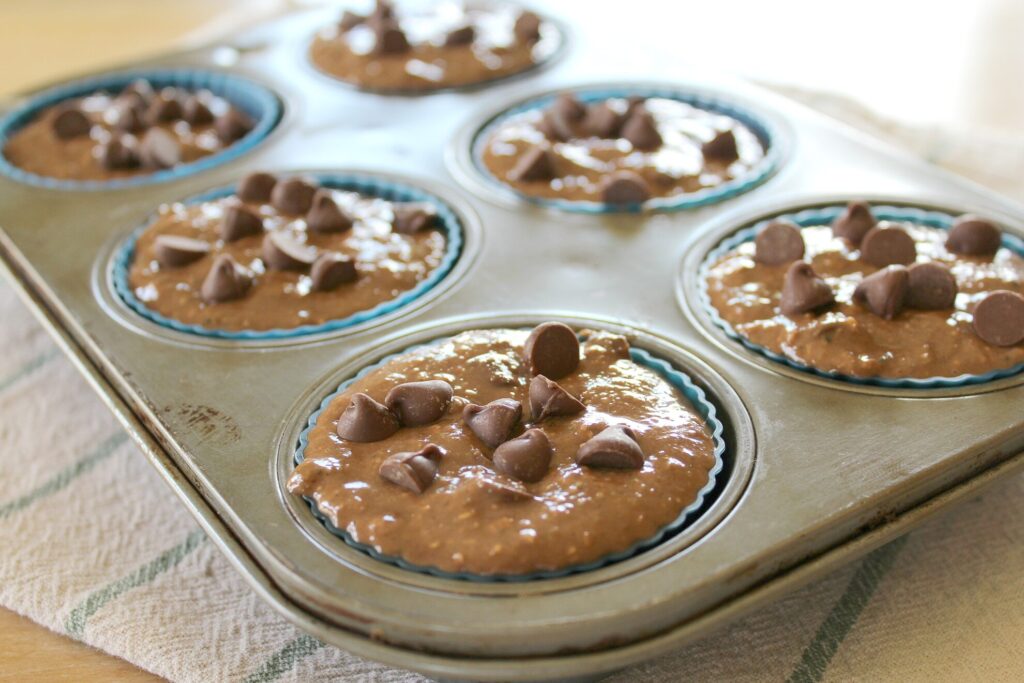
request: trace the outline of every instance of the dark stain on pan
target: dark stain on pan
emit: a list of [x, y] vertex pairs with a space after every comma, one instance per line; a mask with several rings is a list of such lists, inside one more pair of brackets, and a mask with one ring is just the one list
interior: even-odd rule
[[207, 405], [186, 403], [178, 406], [169, 407], [166, 412], [172, 413], [180, 420], [184, 422], [185, 429], [193, 435], [198, 441], [228, 445], [237, 441], [241, 438], [241, 431], [233, 418]]

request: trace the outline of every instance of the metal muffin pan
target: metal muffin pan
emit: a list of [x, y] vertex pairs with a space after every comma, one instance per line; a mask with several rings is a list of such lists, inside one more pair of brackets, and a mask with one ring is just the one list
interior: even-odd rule
[[[591, 216], [550, 212], [525, 203], [505, 205], [458, 183], [444, 163], [446, 146], [463, 134], [474, 114], [560, 87], [643, 78], [676, 83], [677, 62], [641, 48], [627, 65], [600, 44], [612, 27], [582, 15], [564, 58], [530, 77], [480, 90], [412, 98], [372, 96], [295, 69], [312, 29], [336, 16], [332, 10], [298, 12], [211, 46], [156, 59], [143, 66], [217, 66], [267, 84], [284, 102], [283, 120], [257, 149], [223, 166], [165, 183], [124, 190], [78, 193], [31, 187], [0, 178], [0, 251], [4, 265], [34, 310], [233, 564], [272, 606], [314, 636], [362, 656], [445, 678], [528, 680], [594, 676], [655, 656], [701, 635], [918, 523], [932, 512], [1024, 467], [1024, 386], [1011, 379], [961, 390], [906, 390], [845, 386], [755, 361], [731, 340], [718, 340], [702, 322], [680, 311], [677, 274], [725, 234], [766, 213], [849, 195], [971, 210], [1019, 227], [1024, 208], [908, 157], [780, 97], [728, 77], [691, 68], [679, 86], [723, 92], [786, 124], [790, 144], [777, 172], [761, 186], [715, 206], [672, 213]], [[304, 502], [281, 492], [298, 431], [312, 402], [332, 390], [342, 376], [412, 342], [479, 325], [527, 324], [546, 318], [628, 331], [639, 346], [670, 356], [708, 389], [730, 420], [732, 472], [692, 538], [680, 536], [625, 561], [592, 572], [522, 584], [476, 584], [410, 573], [346, 548], [314, 519]], [[112, 305], [107, 278], [112, 250], [160, 204], [233, 183], [250, 170], [355, 169], [395, 174], [440, 195], [481, 227], [473, 255], [439, 295], [367, 326], [338, 334], [256, 345], [160, 333]]]

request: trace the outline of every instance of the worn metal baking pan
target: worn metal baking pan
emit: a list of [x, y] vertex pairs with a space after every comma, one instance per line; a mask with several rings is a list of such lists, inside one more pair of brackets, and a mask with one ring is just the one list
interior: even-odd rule
[[[1023, 235], [1021, 207], [861, 136], [788, 101], [728, 77], [693, 71], [679, 84], [671, 62], [618, 64], [580, 16], [565, 57], [543, 72], [486, 89], [407, 98], [371, 95], [325, 81], [305, 65], [305, 42], [317, 25], [333, 18], [333, 12], [299, 12], [219, 44], [153, 60], [152, 65], [215, 66], [255, 78], [276, 91], [286, 105], [282, 122], [258, 149], [228, 164], [182, 180], [119, 191], [71, 192], [29, 187], [0, 178], [0, 256], [33, 308], [239, 570], [268, 601], [303, 629], [357, 654], [441, 677], [514, 680], [594, 676], [654, 656], [696, 636], [907, 529], [937, 509], [1024, 465], [1024, 391], [1019, 376], [969, 388], [914, 391], [852, 386], [799, 375], [752, 356], [705, 324], [690, 303], [689, 270], [721, 236], [763, 214], [854, 195], [985, 213]], [[476, 584], [409, 573], [358, 554], [317, 526], [305, 505], [282, 492], [295, 436], [310, 407], [346, 374], [409, 343], [480, 325], [521, 325], [550, 318], [617, 329], [688, 370], [727, 416], [730, 469], [715, 500], [689, 532], [629, 560], [581, 575], [519, 584]], [[466, 224], [467, 249], [441, 290], [412, 307], [349, 330], [297, 340], [251, 343], [203, 339], [149, 325], [124, 306], [109, 287], [110, 258], [119, 243], [160, 204], [232, 182], [251, 169], [365, 169], [402, 176], [448, 199]], [[458, 161], [460, 144], [487, 111], [552, 88], [598, 81], [634, 81], [637, 76], [722, 93], [747, 103], [778, 123], [786, 150], [778, 172], [760, 187], [724, 203], [687, 212], [646, 215], [571, 215], [496, 200], [467, 182]]]

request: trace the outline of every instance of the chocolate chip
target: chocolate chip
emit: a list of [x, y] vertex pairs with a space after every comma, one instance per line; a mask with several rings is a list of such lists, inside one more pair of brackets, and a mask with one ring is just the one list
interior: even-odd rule
[[722, 162], [727, 162], [731, 163], [739, 158], [739, 154], [736, 139], [732, 130], [718, 131], [714, 137], [702, 144], [702, 153], [705, 158]]
[[606, 428], [580, 446], [575, 457], [576, 463], [589, 468], [642, 469], [645, 460], [644, 455], [637, 441], [635, 432], [630, 427], [612, 426]]
[[650, 190], [644, 178], [635, 172], [622, 170], [611, 174], [605, 177], [601, 184], [600, 189], [602, 200], [606, 203], [614, 205], [631, 205], [640, 204], [650, 198]]
[[183, 117], [190, 125], [195, 126], [208, 124], [213, 122], [215, 118], [212, 112], [209, 108], [198, 96], [193, 94], [186, 99], [183, 108]]
[[347, 32], [366, 21], [366, 17], [345, 9], [339, 22], [338, 27], [341, 32]]
[[549, 469], [553, 448], [547, 436], [539, 429], [529, 429], [517, 438], [506, 441], [497, 447], [493, 454], [493, 463], [496, 470], [500, 473], [525, 482], [536, 482], [543, 478]]
[[226, 242], [232, 242], [242, 238], [263, 233], [264, 228], [262, 218], [252, 211], [242, 206], [231, 206], [226, 210], [220, 226], [219, 235]]
[[468, 45], [472, 43], [475, 38], [476, 32], [473, 26], [467, 24], [454, 29], [448, 32], [445, 39], [445, 45], [451, 47]]
[[172, 268], [184, 266], [201, 258], [210, 252], [210, 244], [205, 241], [176, 235], [159, 235], [154, 242], [154, 251], [158, 261], [162, 266]]
[[605, 101], [588, 106], [581, 125], [584, 132], [590, 135], [602, 138], [611, 138], [618, 137], [624, 119], [623, 115], [614, 109]]
[[865, 262], [880, 268], [891, 265], [907, 265], [916, 261], [916, 246], [912, 237], [902, 228], [877, 226], [866, 233], [860, 245], [860, 258]]
[[552, 108], [543, 112], [541, 119], [536, 126], [539, 131], [545, 135], [545, 137], [553, 141], [565, 141], [574, 137], [572, 126], [565, 118], [561, 112]]
[[946, 243], [946, 248], [951, 252], [963, 255], [978, 256], [992, 256], [1000, 249], [1002, 240], [1001, 231], [992, 222], [970, 215], [965, 215], [957, 219], [950, 231]]
[[389, 437], [398, 431], [399, 423], [394, 414], [385, 406], [364, 393], [357, 393], [352, 396], [349, 404], [340, 416], [336, 425], [336, 433], [343, 439], [355, 442], [373, 442], [382, 440]]
[[535, 13], [528, 11], [522, 11], [514, 23], [514, 33], [519, 40], [526, 43], [532, 43], [538, 41], [540, 37], [541, 18]]
[[204, 301], [211, 304], [242, 298], [251, 286], [252, 280], [249, 274], [241, 269], [229, 254], [219, 254], [215, 259], [201, 286], [200, 292]]
[[317, 251], [315, 246], [298, 242], [287, 232], [274, 230], [266, 233], [262, 243], [262, 259], [268, 268], [275, 270], [286, 270], [303, 271], [309, 268], [317, 257]]
[[579, 365], [580, 347], [576, 333], [565, 324], [557, 322], [545, 322], [534, 328], [524, 344], [524, 360], [529, 371], [535, 375], [544, 375], [550, 378], [559, 379], [575, 371]]
[[973, 327], [976, 333], [983, 341], [994, 346], [1007, 347], [1016, 345], [1024, 341], [1024, 296], [1008, 290], [997, 290], [989, 293], [978, 303], [973, 312]]
[[662, 138], [658, 130], [654, 117], [643, 107], [637, 107], [622, 125], [621, 136], [630, 142], [634, 148], [641, 150], [654, 150], [662, 145]]
[[433, 444], [428, 444], [418, 452], [409, 452], [397, 453], [386, 458], [382, 463], [379, 469], [379, 475], [385, 480], [403, 487], [415, 493], [421, 493], [428, 488], [435, 478], [438, 470], [437, 464], [445, 454], [445, 450]]
[[146, 110], [144, 118], [147, 124], [154, 125], [182, 118], [183, 112], [182, 105], [176, 98], [161, 94], [151, 100]]
[[531, 422], [538, 423], [549, 417], [568, 416], [575, 415], [585, 410], [584, 404], [557, 383], [542, 375], [537, 375], [531, 381], [529, 387], [529, 399], [531, 411]]
[[156, 94], [154, 89], [150, 83], [144, 79], [138, 79], [132, 82], [121, 91], [121, 95], [133, 96], [137, 98], [140, 102], [147, 103], [154, 98]]
[[374, 22], [378, 22], [383, 21], [395, 19], [395, 12], [392, 3], [385, 0], [377, 0], [373, 10], [369, 16], [368, 19]]
[[512, 478], [497, 474], [489, 474], [475, 479], [477, 486], [486, 493], [508, 503], [522, 502], [534, 498], [523, 484]]
[[270, 196], [270, 201], [273, 207], [282, 213], [295, 216], [306, 214], [312, 206], [312, 202], [317, 190], [316, 186], [300, 178], [288, 178], [277, 182], [273, 187]]
[[538, 146], [534, 146], [523, 155], [508, 174], [509, 179], [516, 182], [527, 182], [545, 180], [550, 180], [556, 176], [553, 160], [553, 154], [549, 151]]
[[780, 300], [780, 310], [787, 315], [791, 315], [810, 312], [821, 308], [834, 302], [834, 295], [829, 285], [822, 279], [817, 276], [810, 264], [804, 261], [796, 261], [788, 268], [785, 278]]
[[430, 380], [426, 381], [407, 382], [397, 385], [388, 391], [384, 403], [397, 417], [402, 426], [409, 427], [426, 425], [435, 422], [447, 413], [454, 392], [450, 384], [442, 380]]
[[876, 226], [876, 221], [868, 204], [859, 200], [848, 204], [845, 210], [832, 224], [832, 232], [837, 237], [844, 238], [855, 246], [860, 245], [865, 235]]
[[865, 304], [875, 314], [887, 320], [893, 319], [904, 307], [909, 287], [909, 278], [908, 269], [901, 265], [893, 265], [880, 270], [865, 278], [857, 285], [853, 297], [854, 301]]
[[509, 439], [513, 431], [520, 421], [522, 416], [522, 405], [519, 401], [508, 398], [500, 398], [483, 406], [475, 404], [466, 405], [463, 411], [463, 421], [472, 432], [487, 446], [493, 449]]
[[417, 203], [409, 203], [393, 206], [394, 219], [392, 229], [399, 234], [411, 235], [432, 227], [437, 223], [438, 216], [436, 208], [428, 203], [421, 202]]
[[91, 129], [92, 125], [89, 119], [82, 111], [75, 107], [68, 106], [62, 109], [54, 118], [52, 122], [52, 130], [57, 137], [65, 140], [88, 135]]
[[342, 211], [338, 206], [329, 190], [321, 189], [314, 196], [311, 208], [304, 218], [309, 230], [318, 233], [341, 233], [351, 228], [353, 223], [352, 218]]
[[243, 202], [262, 203], [269, 201], [271, 197], [271, 193], [277, 182], [277, 178], [269, 173], [261, 172], [253, 172], [244, 177], [239, 184], [235, 193]]
[[772, 222], [760, 231], [755, 240], [755, 261], [766, 265], [775, 266], [786, 264], [803, 258], [805, 251], [805, 244], [799, 227], [787, 221], [778, 220]]
[[121, 131], [134, 133], [140, 131], [145, 128], [144, 111], [139, 103], [133, 100], [124, 100], [114, 103], [113, 108], [114, 128]]
[[155, 169], [163, 169], [172, 167], [181, 162], [181, 149], [180, 144], [176, 137], [164, 129], [154, 128], [147, 131], [143, 137], [139, 149], [139, 156], [142, 164], [147, 167]]
[[137, 168], [140, 164], [137, 146], [133, 139], [116, 136], [112, 136], [99, 147], [99, 160], [104, 168], [110, 170], [119, 170]]
[[375, 22], [374, 28], [375, 34], [375, 44], [372, 52], [376, 55], [393, 55], [405, 53], [410, 49], [410, 45], [406, 36], [396, 22], [392, 21], [383, 21], [379, 22]]
[[353, 282], [359, 277], [355, 262], [352, 258], [337, 252], [323, 252], [312, 265], [310, 274], [313, 291], [330, 291], [343, 284]]
[[953, 307], [958, 291], [958, 286], [955, 278], [949, 268], [942, 264], [935, 262], [927, 262], [912, 264], [908, 270], [908, 289], [906, 305], [910, 308], [922, 310], [939, 310]]
[[234, 107], [230, 107], [228, 110], [216, 118], [214, 122], [214, 129], [219, 139], [224, 143], [231, 143], [245, 136], [254, 126], [253, 120], [247, 115]]
[[551, 110], [567, 122], [576, 122], [581, 120], [584, 116], [586, 112], [586, 108], [575, 96], [570, 93], [563, 93], [556, 98], [551, 106]]

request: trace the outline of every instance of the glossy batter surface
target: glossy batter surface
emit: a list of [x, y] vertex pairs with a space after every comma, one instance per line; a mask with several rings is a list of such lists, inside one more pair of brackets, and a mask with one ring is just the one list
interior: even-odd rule
[[[576, 134], [566, 142], [550, 141], [538, 127], [543, 117], [543, 110], [530, 110], [511, 116], [497, 125], [485, 142], [482, 152], [482, 161], [491, 174], [522, 193], [536, 197], [601, 202], [601, 181], [616, 171], [632, 171], [645, 178], [652, 197], [669, 197], [696, 192], [746, 175], [765, 157], [765, 149], [752, 131], [736, 119], [665, 98], [647, 98], [643, 104], [653, 116], [664, 143], [653, 151], [637, 150], [623, 137], [603, 138], [584, 134], [580, 121], [570, 125]], [[510, 175], [522, 157], [534, 147], [552, 150], [556, 178], [549, 180], [514, 180]], [[719, 132], [731, 130], [736, 139], [739, 159], [733, 162], [705, 159], [701, 146]], [[612, 98], [607, 104], [624, 115], [629, 103], [624, 98]]]
[[[311, 431], [304, 459], [288, 481], [291, 493], [312, 497], [325, 516], [359, 542], [416, 564], [456, 572], [517, 574], [556, 569], [596, 560], [656, 534], [696, 498], [715, 462], [713, 440], [705, 423], [685, 398], [660, 375], [629, 360], [627, 341], [619, 335], [586, 331], [578, 370], [558, 382], [587, 405], [581, 416], [549, 418], [538, 424], [555, 447], [551, 467], [541, 481], [525, 485], [533, 498], [512, 502], [488, 489], [485, 481], [502, 478], [492, 468], [489, 451], [464, 424], [460, 416], [467, 402], [483, 404], [499, 398], [514, 398], [524, 403], [523, 423], [529, 423], [527, 387], [531, 376], [520, 359], [528, 330], [469, 331], [437, 345], [425, 347], [392, 360], [353, 384], [328, 405]], [[397, 383], [440, 378], [452, 384], [456, 395], [446, 416], [426, 427], [404, 428], [384, 441], [363, 444], [344, 441], [336, 435], [334, 425], [355, 392], [365, 392], [378, 401]], [[579, 467], [573, 460], [579, 446], [610, 424], [633, 427], [646, 458], [642, 470], [602, 470]], [[418, 450], [429, 442], [445, 449], [435, 481], [420, 495], [383, 481], [377, 473], [381, 462], [391, 454]]]
[[[139, 236], [128, 282], [137, 298], [150, 309], [182, 323], [224, 330], [264, 330], [317, 324], [346, 317], [392, 299], [409, 290], [428, 277], [444, 258], [447, 240], [442, 232], [431, 228], [409, 236], [392, 230], [393, 204], [384, 200], [336, 190], [331, 193], [338, 206], [354, 218], [354, 226], [344, 233], [325, 234], [308, 231], [304, 218], [283, 216], [269, 204], [243, 203], [236, 195], [195, 205], [177, 203], [161, 206], [157, 219]], [[226, 243], [217, 236], [226, 210], [231, 205], [244, 205], [263, 217], [265, 230], [287, 231], [299, 243], [315, 245], [319, 251], [336, 251], [354, 258], [359, 275], [356, 281], [326, 292], [312, 291], [309, 273], [268, 269], [261, 258], [263, 233]], [[199, 291], [216, 255], [227, 252], [255, 277], [252, 285], [244, 298], [212, 304], [203, 301]], [[213, 245], [209, 254], [190, 264], [175, 268], [163, 268], [157, 260], [155, 250], [156, 237], [167, 234], [201, 239]]]
[[971, 311], [986, 291], [1005, 289], [1024, 294], [1024, 260], [1003, 247], [992, 259], [951, 254], [945, 247], [947, 231], [920, 225], [899, 223], [917, 242], [917, 262], [936, 261], [950, 266], [959, 287], [954, 309], [931, 311], [905, 309], [892, 320], [884, 320], [853, 300], [854, 289], [863, 278], [879, 269], [859, 260], [859, 251], [833, 235], [830, 226], [805, 227], [801, 231], [806, 247], [805, 259], [832, 287], [837, 303], [818, 314], [783, 315], [777, 307], [788, 265], [768, 266], [754, 261], [754, 244], [748, 241], [721, 258], [710, 268], [706, 284], [712, 305], [735, 331], [752, 342], [821, 371], [835, 371], [855, 377], [918, 378], [954, 377], [1006, 368], [1024, 362], [1024, 345], [1000, 347], [987, 344], [973, 332]]

